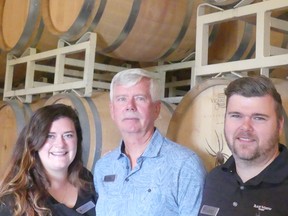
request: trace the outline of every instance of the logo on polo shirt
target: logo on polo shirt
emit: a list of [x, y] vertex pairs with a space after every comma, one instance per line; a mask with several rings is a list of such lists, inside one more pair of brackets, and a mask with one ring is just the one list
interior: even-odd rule
[[254, 206], [252, 206], [260, 211], [270, 211], [273, 209], [270, 207], [268, 207], [261, 205], [254, 204]]

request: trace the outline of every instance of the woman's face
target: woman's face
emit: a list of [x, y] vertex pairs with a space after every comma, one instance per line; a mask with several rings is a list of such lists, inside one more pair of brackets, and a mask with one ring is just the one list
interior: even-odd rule
[[39, 151], [39, 156], [42, 163], [47, 172], [51, 174], [58, 172], [67, 172], [69, 166], [74, 159], [77, 151], [77, 136], [74, 124], [72, 120], [66, 117], [64, 117], [54, 121], [52, 124], [46, 140], [42, 147]]

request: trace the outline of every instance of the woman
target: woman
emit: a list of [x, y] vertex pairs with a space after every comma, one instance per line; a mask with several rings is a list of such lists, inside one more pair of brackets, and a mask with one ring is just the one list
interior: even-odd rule
[[92, 174], [83, 166], [82, 159], [82, 132], [79, 120], [75, 111], [69, 106], [62, 104], [55, 104], [39, 108], [31, 118], [29, 122], [24, 128], [18, 138], [12, 157], [11, 162], [0, 185], [0, 216], [21, 216], [25, 215], [29, 216], [64, 215], [70, 216], [83, 215], [90, 216], [95, 215], [95, 206], [97, 197], [94, 191], [93, 180]]

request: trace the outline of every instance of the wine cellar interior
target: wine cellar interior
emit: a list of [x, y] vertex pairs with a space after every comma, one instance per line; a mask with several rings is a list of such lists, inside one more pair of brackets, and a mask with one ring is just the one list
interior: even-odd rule
[[[0, 129], [0, 169], [1, 174], [11, 153], [17, 135], [33, 111], [42, 106], [59, 100], [76, 106], [75, 100], [79, 100], [85, 105], [90, 99], [100, 113], [102, 125], [102, 140], [98, 140], [90, 134], [97, 133], [96, 125], [87, 136], [86, 163], [89, 170], [99, 157], [116, 146], [120, 137], [115, 129], [114, 139], [106, 132], [107, 128], [114, 130], [108, 113], [104, 113], [109, 105], [108, 93], [111, 80], [116, 73], [126, 68], [144, 68], [157, 76], [161, 82], [162, 107], [163, 111], [157, 124], [169, 138], [194, 150], [201, 156], [209, 170], [215, 165], [215, 157], [207, 149], [206, 143], [217, 152], [221, 147], [226, 156], [231, 154], [226, 146], [223, 136], [223, 118], [225, 110], [225, 97], [223, 91], [230, 81], [238, 77], [264, 75], [272, 79], [282, 96], [286, 113], [288, 109], [288, 0], [238, 1], [225, 5], [211, 0], [171, 1], [138, 1], [126, 0], [122, 2], [110, 0], [104, 7], [97, 0], [73, 3], [68, 1], [27, 1], [6, 0], [0, 2], [0, 29], [0, 87], [1, 91], [0, 114], [3, 123]], [[287, 144], [287, 139], [284, 134], [281, 140]], [[89, 106], [89, 113], [94, 110]]]

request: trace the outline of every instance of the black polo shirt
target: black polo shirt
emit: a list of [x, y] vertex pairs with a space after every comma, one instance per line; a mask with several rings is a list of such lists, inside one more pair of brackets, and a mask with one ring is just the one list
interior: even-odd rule
[[[82, 190], [80, 192], [78, 195], [76, 203], [74, 207], [73, 208], [69, 208], [65, 205], [55, 200], [52, 196], [48, 196], [46, 202], [47, 200], [46, 206], [51, 210], [52, 214], [52, 216], [94, 216], [96, 215], [95, 211], [95, 207], [97, 200], [98, 197], [95, 191], [94, 186], [90, 191], [86, 191]], [[2, 203], [0, 200], [0, 216], [13, 216], [12, 212], [15, 204], [12, 195], [8, 195], [3, 198]], [[90, 171], [89, 171], [85, 168], [84, 168], [82, 173], [81, 174], [81, 178], [86, 180], [89, 182], [93, 183], [93, 177]]]
[[242, 181], [236, 172], [234, 157], [231, 156], [226, 163], [213, 169], [206, 177], [202, 203], [201, 206], [199, 216], [249, 216], [288, 216], [288, 155], [287, 148], [283, 145], [279, 143], [279, 149], [280, 153], [276, 159], [258, 175], [244, 183]]
[[[93, 185], [93, 189], [90, 191], [86, 191], [82, 190], [79, 192], [75, 206], [72, 208], [70, 208], [63, 204], [57, 201], [51, 196], [48, 198], [47, 203], [48, 207], [51, 209], [52, 213], [53, 216], [95, 216], [95, 207], [97, 200], [97, 194], [96, 194], [94, 186]], [[92, 173], [85, 168], [81, 174], [81, 178], [93, 184], [93, 177]]]
[[69, 208], [65, 205], [58, 202], [52, 197], [51, 196], [48, 202], [48, 205], [52, 212], [52, 215], [55, 216], [95, 216], [95, 207], [97, 199], [96, 193], [94, 192], [88, 193], [82, 192], [81, 197], [79, 194], [77, 200], [77, 201], [74, 207], [73, 208]]
[[[52, 212], [52, 216], [95, 216], [95, 206], [97, 199], [96, 193], [92, 192], [93, 193], [87, 193], [87, 192], [79, 196], [78, 195], [77, 201], [74, 207], [73, 208], [69, 208], [63, 204], [62, 204], [58, 202], [52, 197], [48, 198], [47, 203], [48, 206]], [[13, 208], [10, 206], [3, 203], [0, 203], [0, 216], [13, 216], [12, 212]]]

